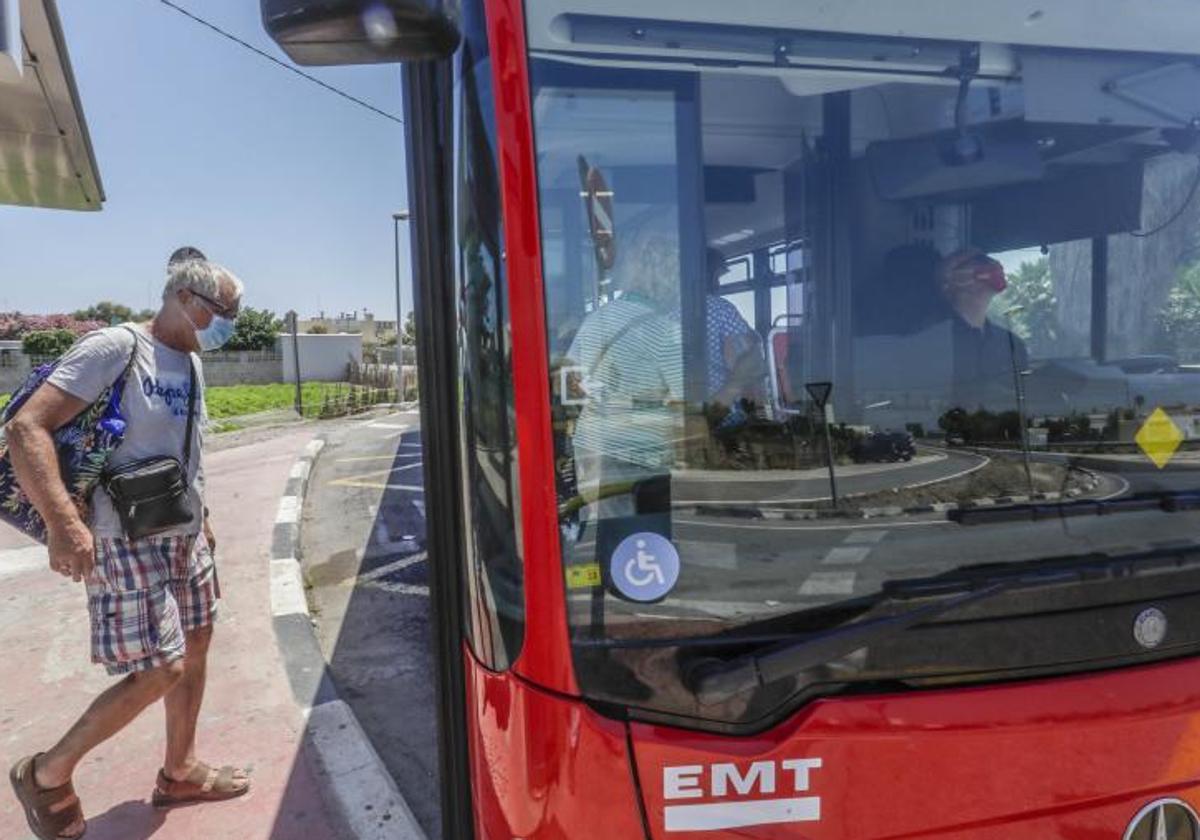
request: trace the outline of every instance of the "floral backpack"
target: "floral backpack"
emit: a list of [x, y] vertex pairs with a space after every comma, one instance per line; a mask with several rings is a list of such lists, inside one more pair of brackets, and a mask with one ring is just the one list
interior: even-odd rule
[[[87, 514], [91, 496], [111, 455], [124, 439], [127, 424], [121, 413], [121, 403], [125, 383], [136, 357], [138, 337], [129, 329], [135, 340], [133, 353], [121, 374], [91, 405], [54, 433], [61, 474], [74, 502], [81, 512]], [[42, 543], [46, 541], [46, 525], [17, 481], [6, 440], [5, 426], [30, 397], [48, 378], [58, 364], [57, 360], [36, 367], [14, 393], [0, 415], [0, 519]]]

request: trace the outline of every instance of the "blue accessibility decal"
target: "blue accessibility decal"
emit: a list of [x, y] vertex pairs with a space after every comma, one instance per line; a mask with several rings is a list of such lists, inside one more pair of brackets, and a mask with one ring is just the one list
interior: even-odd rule
[[676, 549], [669, 540], [654, 532], [640, 532], [628, 536], [618, 545], [611, 558], [610, 573], [613, 584], [620, 594], [631, 600], [646, 603], [658, 601], [665, 597], [676, 585], [680, 572], [680, 559]]

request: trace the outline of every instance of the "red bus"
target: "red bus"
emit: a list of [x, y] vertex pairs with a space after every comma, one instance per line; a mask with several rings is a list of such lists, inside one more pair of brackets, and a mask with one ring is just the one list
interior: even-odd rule
[[403, 61], [439, 698], [445, 835], [457, 838], [1104, 838], [1194, 840], [1200, 835], [1200, 572], [1197, 527], [1200, 420], [1200, 14], [1188, 0], [953, 3], [510, 0], [262, 0], [265, 28], [300, 64]]

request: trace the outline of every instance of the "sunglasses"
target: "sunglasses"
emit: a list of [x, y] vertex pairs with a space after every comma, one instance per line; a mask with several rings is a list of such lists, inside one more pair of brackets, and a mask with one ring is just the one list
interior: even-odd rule
[[231, 307], [223, 305], [218, 301], [211, 298], [194, 290], [189, 290], [192, 295], [204, 302], [212, 313], [230, 319], [236, 319], [240, 307], [236, 304]]

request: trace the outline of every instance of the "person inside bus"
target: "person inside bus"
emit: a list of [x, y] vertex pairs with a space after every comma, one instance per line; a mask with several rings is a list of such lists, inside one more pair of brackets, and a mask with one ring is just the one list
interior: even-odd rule
[[680, 282], [679, 245], [674, 215], [664, 214], [645, 220], [621, 246], [612, 277], [618, 291], [613, 299], [585, 315], [566, 354], [570, 395], [582, 404], [573, 435], [576, 474], [582, 494], [603, 489], [599, 486], [664, 474], [675, 459], [675, 445], [682, 435], [683, 368], [681, 326], [672, 313], [678, 306]]
[[706, 304], [706, 399], [714, 433], [719, 437], [727, 438], [729, 434], [746, 423], [755, 411], [766, 402], [767, 367], [760, 338], [732, 302], [720, 294], [720, 278], [725, 270], [725, 258], [718, 249], [708, 248], [706, 258], [708, 281]]
[[[1011, 390], [1012, 372], [1026, 369], [1029, 357], [1023, 340], [992, 320], [987, 313], [992, 300], [1007, 287], [1003, 266], [978, 248], [966, 247], [944, 257], [927, 241], [900, 245], [887, 253], [873, 288], [861, 298], [865, 304], [859, 314], [858, 335], [904, 337], [904, 342], [891, 342], [892, 364], [902, 367], [901, 376], [911, 379], [917, 371], [946, 366], [945, 375], [952, 403], [968, 407], [1007, 408], [1008, 391], [997, 392], [997, 388]], [[997, 404], [997, 398], [1006, 400], [1003, 406]]]

